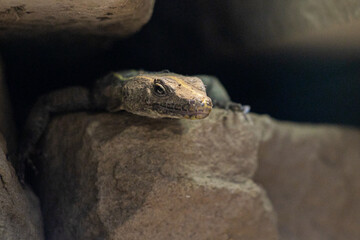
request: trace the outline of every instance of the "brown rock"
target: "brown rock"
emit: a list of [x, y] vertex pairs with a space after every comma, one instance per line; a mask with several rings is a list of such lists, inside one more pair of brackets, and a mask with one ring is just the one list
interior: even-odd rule
[[126, 239], [130, 240], [139, 239], [210, 239], [218, 240], [235, 239], [277, 239], [275, 221], [272, 211], [271, 203], [267, 199], [265, 192], [250, 180], [245, 180], [240, 183], [232, 183], [218, 179], [212, 180], [206, 179], [182, 180], [176, 182], [163, 179], [158, 181], [152, 186], [152, 190], [147, 197], [141, 208], [126, 222], [120, 227], [116, 228], [114, 239]]
[[69, 31], [76, 33], [93, 34], [104, 34], [111, 35], [126, 36], [137, 31], [150, 19], [152, 12], [155, 0], [105, 0], [101, 1], [95, 0], [65, 0], [61, 1], [53, 0], [39, 0], [35, 1], [31, 0], [25, 2], [18, 0], [2, 0], [0, 4], [0, 27], [4, 38], [10, 35], [36, 35], [50, 32]]
[[35, 240], [39, 240], [43, 239], [43, 229], [39, 202], [37, 198], [28, 187], [23, 188], [20, 184], [13, 168], [6, 157], [6, 153], [13, 154], [15, 150], [15, 128], [12, 119], [12, 115], [10, 103], [8, 97], [5, 81], [2, 77], [2, 71], [1, 60], [0, 63], [0, 240], [11, 240], [26, 239]]
[[[43, 239], [43, 233], [42, 222], [39, 203], [38, 200], [27, 186], [24, 190], [20, 185], [14, 170], [6, 158], [2, 148], [0, 148], [0, 240], [11, 240], [25, 239], [34, 240], [39, 240]], [[0, 140], [2, 137], [0, 133]]]
[[277, 239], [277, 232], [275, 215], [264, 191], [251, 180], [257, 166], [257, 155], [258, 141], [252, 125], [244, 120], [243, 115], [214, 109], [209, 118], [199, 121], [163, 119], [159, 120], [144, 118], [123, 112], [118, 114], [87, 114], [83, 113], [66, 115], [55, 118], [50, 125], [43, 142], [42, 172], [39, 179], [46, 235], [47, 239], [231, 239]]
[[263, 185], [271, 200], [278, 215], [279, 228], [282, 239], [306, 240], [310, 239], [325, 240], [353, 240], [360, 239], [360, 131], [356, 129], [326, 125], [308, 125], [274, 121], [267, 117], [254, 117], [255, 125], [262, 139], [259, 150], [259, 168], [256, 175], [255, 180]]

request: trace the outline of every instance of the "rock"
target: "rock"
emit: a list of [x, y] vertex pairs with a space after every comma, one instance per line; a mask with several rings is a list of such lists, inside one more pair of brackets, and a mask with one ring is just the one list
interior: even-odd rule
[[35, 36], [39, 34], [46, 34], [54, 32], [70, 32], [78, 34], [110, 35], [119, 36], [127, 36], [139, 30], [150, 19], [155, 1], [156, 0], [105, 0], [101, 1], [93, 0], [65, 0], [61, 1], [53, 0], [30, 0], [25, 2], [20, 0], [2, 0], [0, 4], [0, 25], [2, 37], [17, 36], [24, 36], [28, 35]]
[[46, 238], [51, 240], [60, 239], [195, 239], [277, 239], [277, 230], [275, 214], [264, 190], [252, 181], [257, 165], [258, 139], [251, 123], [245, 121], [242, 114], [214, 109], [209, 118], [199, 121], [165, 119], [159, 120], [140, 117], [124, 112], [117, 114], [96, 114], [82, 113], [62, 115], [53, 119], [41, 143], [43, 154], [40, 164], [42, 170], [39, 177], [39, 188], [43, 211]]
[[[0, 239], [13, 240], [23, 239], [36, 240], [43, 240], [43, 230], [42, 221], [39, 203], [37, 198], [28, 187], [22, 188], [18, 181], [16, 174], [9, 161], [7, 161], [3, 148], [4, 143], [0, 149]], [[0, 133], [0, 144], [2, 137]]]
[[350, 240], [360, 239], [360, 133], [359, 129], [340, 127], [328, 125], [313, 125], [299, 124], [275, 121], [265, 116], [258, 117], [254, 116], [255, 126], [262, 140], [259, 149], [259, 166], [255, 180], [265, 188], [271, 200], [278, 215], [278, 222], [281, 239], [305, 240], [309, 239], [326, 240], [330, 239], [337, 240], [345, 239]]
[[13, 240], [24, 239], [35, 240], [39, 240], [43, 239], [43, 226], [38, 198], [32, 193], [31, 189], [26, 186], [25, 189], [20, 185], [18, 179], [12, 166], [6, 157], [6, 154], [13, 154], [16, 146], [15, 137], [16, 136], [14, 124], [12, 120], [12, 115], [11, 108], [4, 80], [2, 77], [2, 67], [0, 61], [0, 239]]

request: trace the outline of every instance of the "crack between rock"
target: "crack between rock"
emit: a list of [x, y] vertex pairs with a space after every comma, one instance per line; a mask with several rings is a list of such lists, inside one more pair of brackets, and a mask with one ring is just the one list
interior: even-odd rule
[[2, 175], [0, 173], [0, 180], [3, 186], [3, 187], [10, 197], [12, 203], [14, 204], [14, 202], [12, 198], [11, 199], [11, 195], [7, 187], [6, 186], [6, 182], [4, 180]]

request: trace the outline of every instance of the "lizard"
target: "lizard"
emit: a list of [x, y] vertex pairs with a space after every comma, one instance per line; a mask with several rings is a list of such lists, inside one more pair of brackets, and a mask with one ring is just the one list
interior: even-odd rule
[[159, 72], [148, 72], [141, 70], [124, 70], [126, 71], [113, 72], [96, 81], [92, 89], [88, 89], [84, 87], [71, 87], [54, 91], [39, 98], [32, 109], [26, 121], [22, 136], [20, 140], [15, 166], [19, 178], [22, 183], [24, 182], [25, 163], [27, 162], [35, 168], [30, 160], [30, 155], [34, 152], [36, 143], [39, 141], [50, 119], [51, 114], [65, 112], [71, 112], [85, 110], [93, 110], [115, 112], [123, 110], [138, 115], [153, 118], [201, 119], [206, 118], [210, 113], [213, 106], [232, 110], [241, 111], [245, 114], [249, 111], [249, 107], [236, 103], [232, 102], [227, 92], [220, 82], [216, 77], [207, 75], [186, 76], [170, 72], [166, 70]]

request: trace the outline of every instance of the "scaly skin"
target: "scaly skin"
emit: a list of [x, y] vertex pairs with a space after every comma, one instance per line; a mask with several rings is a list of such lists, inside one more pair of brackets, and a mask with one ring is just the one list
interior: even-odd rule
[[113, 73], [108, 75], [103, 79], [97, 81], [93, 90], [94, 96], [93, 102], [98, 108], [107, 110], [113, 112], [124, 110], [135, 114], [152, 118], [174, 118], [201, 119], [208, 116], [212, 108], [212, 101], [206, 94], [205, 87], [201, 79], [195, 77], [183, 76], [178, 74], [166, 72], [158, 72], [152, 73], [140, 71], [124, 71], [126, 72]]
[[45, 130], [50, 118], [50, 113], [69, 112], [84, 110], [106, 110], [112, 112], [124, 110], [131, 113], [152, 118], [169, 118], [202, 119], [208, 116], [213, 106], [211, 97], [218, 107], [246, 112], [247, 108], [239, 104], [231, 102], [230, 98], [225, 90], [217, 78], [205, 75], [199, 76], [184, 76], [166, 71], [158, 72], [150, 72], [132, 70], [117, 72], [109, 74], [103, 78], [96, 81], [92, 91], [82, 87], [73, 87], [56, 91], [41, 97], [37, 102], [31, 111], [26, 123], [18, 150], [17, 162], [15, 163], [19, 178], [23, 183], [24, 177], [25, 162], [30, 160], [30, 155], [34, 152], [36, 144]]

